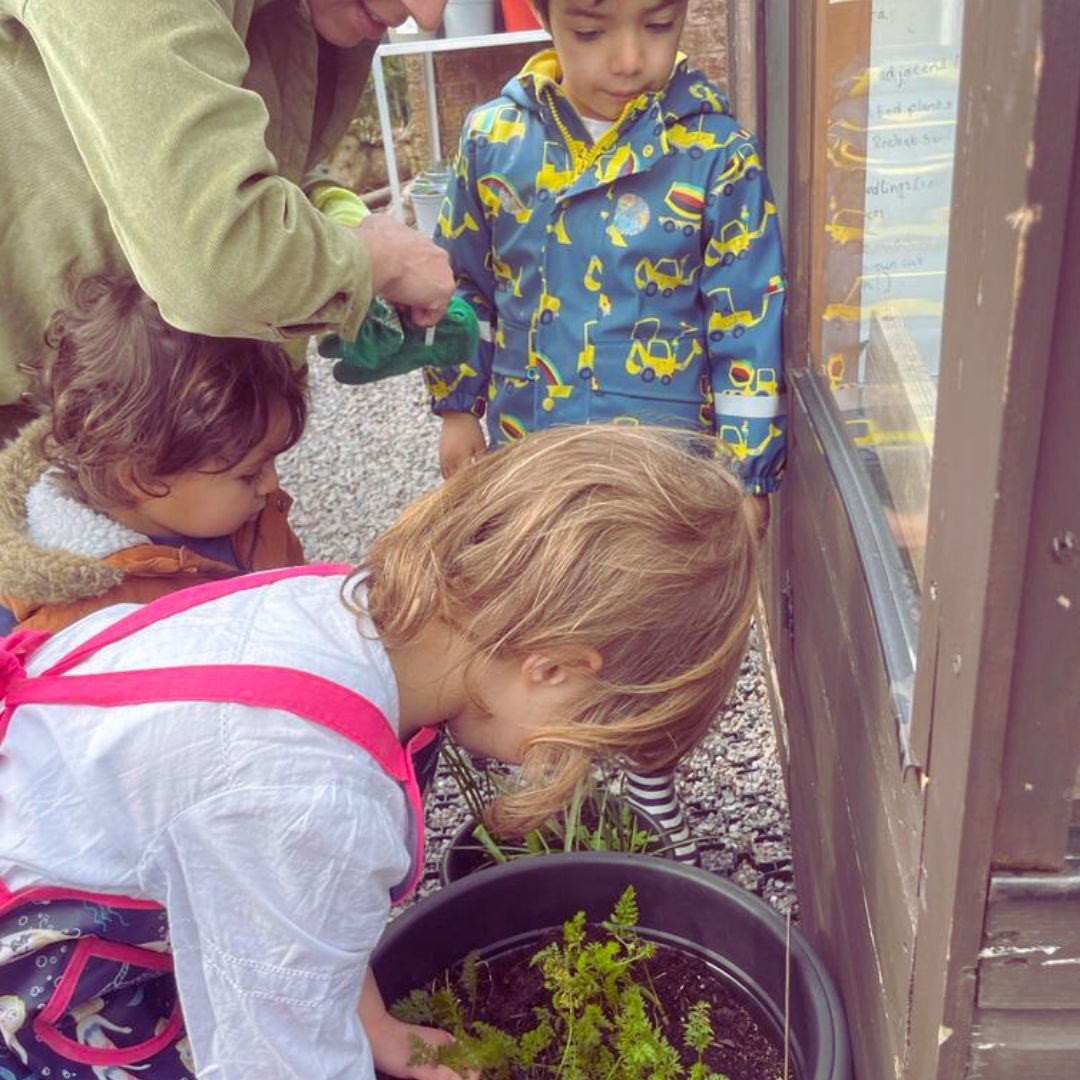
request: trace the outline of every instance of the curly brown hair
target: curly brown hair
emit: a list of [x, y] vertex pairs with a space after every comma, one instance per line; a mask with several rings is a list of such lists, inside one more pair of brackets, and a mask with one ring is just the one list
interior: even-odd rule
[[45, 332], [46, 351], [29, 367], [37, 406], [51, 416], [51, 425], [42, 438], [43, 455], [60, 470], [72, 495], [97, 509], [132, 505], [138, 498], [132, 487], [152, 497], [168, 493], [167, 479], [191, 471], [224, 471], [233, 467], [264, 439], [275, 411], [283, 407], [289, 419], [287, 440], [281, 451], [296, 443], [303, 431], [307, 412], [305, 374], [277, 344], [244, 339], [216, 338], [177, 329], [165, 322], [157, 306], [132, 279], [97, 275], [83, 278], [69, 288], [69, 304], [51, 317]]

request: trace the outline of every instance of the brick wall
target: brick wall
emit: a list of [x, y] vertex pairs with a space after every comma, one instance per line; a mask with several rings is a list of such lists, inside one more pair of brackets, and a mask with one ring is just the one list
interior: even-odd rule
[[[520, 69], [537, 46], [510, 46], [434, 56], [435, 76], [439, 108], [440, 134], [443, 156], [450, 159], [456, 151], [464, 118], [472, 107], [496, 96], [509, 78]], [[682, 46], [694, 64], [702, 69], [723, 88], [726, 78], [727, 0], [690, 0], [688, 16]], [[429, 141], [421, 60], [411, 58], [407, 63], [414, 146], [426, 163]]]

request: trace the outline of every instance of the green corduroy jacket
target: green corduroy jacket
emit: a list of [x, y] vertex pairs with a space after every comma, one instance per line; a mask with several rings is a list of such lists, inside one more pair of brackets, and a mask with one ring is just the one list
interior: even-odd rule
[[11, 403], [26, 386], [17, 366], [40, 348], [46, 319], [64, 302], [65, 273], [131, 272], [174, 326], [211, 335], [283, 340], [329, 330], [354, 337], [370, 302], [370, 261], [348, 228], [326, 219], [311, 206], [302, 190], [313, 169], [347, 127], [371, 68], [372, 42], [345, 50], [319, 43], [303, 0], [0, 0], [0, 405]]

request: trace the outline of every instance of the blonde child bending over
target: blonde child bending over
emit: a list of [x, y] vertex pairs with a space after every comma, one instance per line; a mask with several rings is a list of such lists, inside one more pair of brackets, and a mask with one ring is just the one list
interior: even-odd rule
[[298, 441], [307, 418], [303, 375], [278, 346], [264, 342], [203, 336], [174, 329], [133, 280], [94, 276], [76, 284], [67, 307], [54, 315], [45, 334], [48, 347], [35, 367], [37, 397], [46, 414], [0, 452], [0, 634], [14, 627], [56, 630], [101, 607], [122, 602], [144, 602], [177, 589], [247, 571], [301, 564], [304, 555], [286, 520], [291, 500], [278, 486], [274, 457]]
[[[565, 804], [577, 781], [599, 757], [666, 769], [697, 742], [734, 682], [753, 608], [755, 548], [739, 482], [719, 464], [692, 452], [686, 438], [651, 429], [583, 428], [551, 431], [486, 456], [414, 505], [375, 543], [359, 569], [324, 565], [250, 575], [174, 594], [148, 605], [101, 610], [51, 638], [9, 636], [0, 651], [5, 809], [0, 819], [0, 877], [11, 891], [0, 907], [0, 995], [32, 1017], [0, 1047], [0, 1067], [92, 1080], [86, 1047], [73, 1037], [72, 1013], [95, 1015], [112, 1042], [157, 1080], [203, 1075], [227, 1080], [393, 1076], [449, 1080], [449, 1069], [411, 1064], [410, 1034], [440, 1043], [448, 1035], [403, 1024], [389, 1016], [367, 968], [392, 902], [408, 892], [420, 866], [423, 833], [410, 757], [444, 721], [467, 749], [523, 766], [524, 786], [492, 809], [497, 828], [524, 830]], [[77, 954], [95, 962], [94, 978], [56, 980]], [[96, 935], [88, 951], [70, 947], [75, 934]], [[115, 1051], [101, 1050], [95, 1068], [115, 1060]], [[136, 997], [130, 984], [151, 974]]]

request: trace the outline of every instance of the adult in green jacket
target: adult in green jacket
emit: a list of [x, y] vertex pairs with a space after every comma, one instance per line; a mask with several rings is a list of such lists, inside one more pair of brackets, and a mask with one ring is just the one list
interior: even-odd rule
[[66, 274], [132, 272], [171, 324], [188, 331], [280, 341], [330, 330], [354, 337], [374, 294], [411, 308], [419, 322], [438, 321], [454, 285], [444, 252], [387, 215], [374, 215], [356, 230], [334, 223], [316, 211], [304, 194], [312, 170], [345, 131], [368, 76], [374, 49], [384, 30], [411, 15], [425, 28], [437, 26], [446, 0], [65, 0], [0, 0], [0, 392], [0, 443], [28, 416], [18, 404], [26, 382], [18, 366], [40, 348], [47, 317], [63, 303]]

